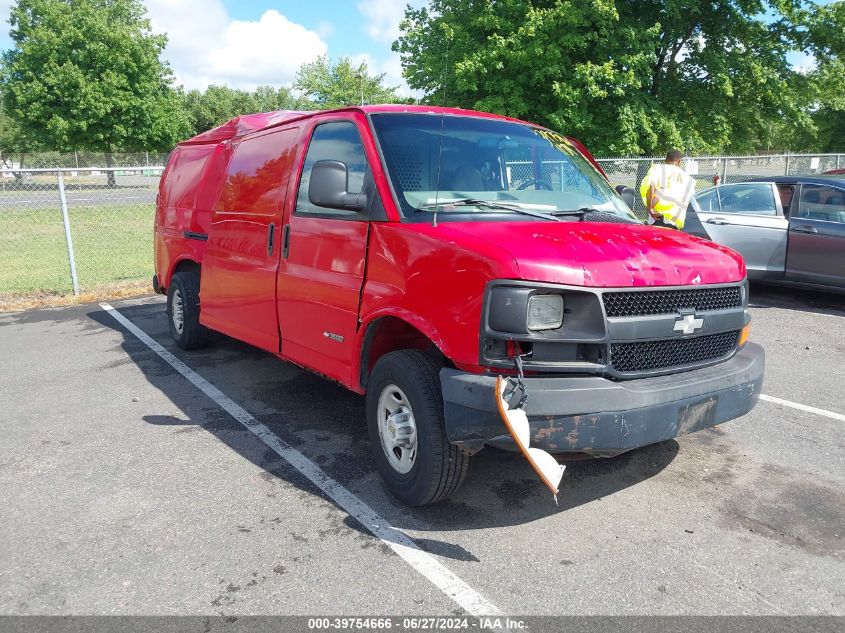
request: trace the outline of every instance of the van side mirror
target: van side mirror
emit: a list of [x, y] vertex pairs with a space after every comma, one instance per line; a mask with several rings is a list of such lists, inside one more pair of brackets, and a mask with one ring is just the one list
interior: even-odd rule
[[631, 210], [634, 210], [634, 207], [636, 198], [636, 194], [635, 190], [629, 187], [623, 185], [619, 185], [615, 187], [616, 191]]
[[348, 181], [348, 172], [346, 164], [340, 161], [330, 160], [321, 160], [314, 164], [311, 171], [308, 193], [309, 199], [312, 204], [320, 207], [360, 212], [366, 208], [367, 196], [363, 193], [347, 193]]

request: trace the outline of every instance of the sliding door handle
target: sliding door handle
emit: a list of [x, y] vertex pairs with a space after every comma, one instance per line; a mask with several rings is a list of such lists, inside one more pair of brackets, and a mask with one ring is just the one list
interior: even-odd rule
[[267, 242], [267, 255], [268, 257], [272, 256], [274, 247], [275, 229], [275, 224], [271, 223], [268, 227]]
[[799, 225], [792, 227], [792, 231], [794, 232], [811, 234], [818, 233], [817, 229], [813, 226], [809, 225]]

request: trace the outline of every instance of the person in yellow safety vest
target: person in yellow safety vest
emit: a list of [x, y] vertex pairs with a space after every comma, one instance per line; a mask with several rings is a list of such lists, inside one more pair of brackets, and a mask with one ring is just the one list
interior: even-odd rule
[[668, 152], [664, 162], [652, 165], [640, 186], [640, 193], [649, 216], [648, 220], [650, 225], [676, 229], [683, 229], [687, 208], [694, 194], [695, 188], [695, 180], [679, 167], [683, 155], [678, 149], [673, 149]]

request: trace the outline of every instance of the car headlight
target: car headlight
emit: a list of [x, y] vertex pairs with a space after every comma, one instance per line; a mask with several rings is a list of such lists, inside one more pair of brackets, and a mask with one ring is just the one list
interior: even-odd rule
[[550, 295], [537, 295], [531, 296], [528, 302], [527, 315], [527, 328], [532, 331], [538, 331], [556, 329], [561, 327], [563, 322], [564, 306], [563, 295], [555, 294]]

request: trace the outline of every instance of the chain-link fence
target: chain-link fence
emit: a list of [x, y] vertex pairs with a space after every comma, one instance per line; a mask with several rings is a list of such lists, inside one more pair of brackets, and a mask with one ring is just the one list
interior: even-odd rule
[[[89, 293], [106, 294], [122, 287], [148, 288], [153, 271], [152, 230], [156, 194], [166, 155], [145, 153], [105, 155], [80, 153], [24, 155], [23, 162], [0, 156], [0, 306], [8, 305], [11, 297]], [[835, 169], [845, 169], [845, 154], [794, 155], [687, 157], [681, 165], [695, 178], [699, 190], [711, 185], [717, 174], [723, 183], [753, 180], [782, 174], [816, 174]], [[612, 184], [637, 188], [649, 167], [663, 157], [644, 158], [604, 158], [598, 160]], [[544, 163], [544, 176], [558, 189], [584, 182], [560, 162]], [[522, 182], [533, 173], [530, 163], [508, 163], [509, 180]], [[108, 162], [115, 166], [108, 168], [100, 166]]]
[[18, 153], [0, 153], [0, 168], [15, 173], [21, 170], [36, 169], [55, 169], [59, 168], [72, 169], [133, 167], [132, 168], [162, 165], [167, 163], [168, 153], [141, 152], [129, 153], [110, 153], [81, 151], [72, 153], [52, 152]]
[[162, 166], [145, 166], [136, 168], [22, 169], [0, 170], [0, 303], [8, 302], [10, 297], [49, 294], [105, 293], [118, 286], [145, 281], [147, 286], [153, 273], [152, 232], [155, 202]]
[[[781, 154], [775, 155], [685, 157], [680, 166], [695, 179], [697, 191], [715, 184], [717, 176], [719, 184], [756, 180], [778, 175], [812, 175], [838, 169], [845, 169], [845, 154]], [[647, 157], [645, 158], [601, 158], [597, 160], [613, 186], [622, 185], [637, 189], [652, 164], [663, 161], [665, 157]], [[637, 194], [635, 211], [644, 218], [646, 214], [639, 196]]]

